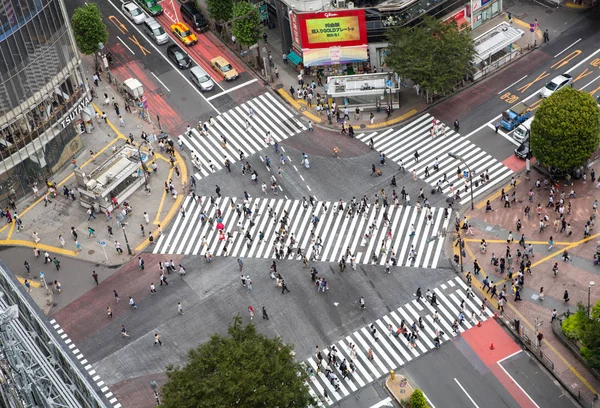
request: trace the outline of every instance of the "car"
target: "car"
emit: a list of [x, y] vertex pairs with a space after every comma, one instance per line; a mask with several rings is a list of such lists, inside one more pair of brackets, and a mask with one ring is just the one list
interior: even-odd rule
[[573, 79], [571, 75], [567, 74], [563, 74], [556, 77], [551, 81], [545, 85], [542, 89], [539, 94], [541, 98], [546, 98], [550, 96], [555, 92], [560, 89], [573, 83]]
[[181, 69], [185, 69], [191, 67], [192, 61], [188, 54], [181, 49], [178, 45], [172, 44], [167, 49], [167, 56]]
[[530, 147], [529, 142], [529, 138], [527, 138], [516, 148], [514, 152], [517, 157], [521, 159], [526, 159], [531, 157]]
[[128, 18], [136, 24], [140, 24], [144, 22], [148, 16], [144, 13], [139, 6], [132, 2], [126, 2], [122, 4], [122, 10], [125, 15]]
[[228, 81], [236, 79], [240, 76], [238, 73], [226, 59], [220, 56], [214, 58], [210, 61], [211, 65], [224, 79]]
[[176, 37], [186, 46], [191, 46], [197, 43], [197, 37], [192, 32], [188, 26], [181, 22], [179, 22], [171, 25], [171, 30]]
[[169, 41], [170, 37], [160, 25], [153, 17], [148, 17], [143, 24], [144, 31], [158, 44], [163, 44]]
[[163, 13], [163, 10], [156, 0], [136, 0], [142, 9], [152, 16], [157, 16]]
[[190, 69], [190, 79], [199, 87], [201, 91], [211, 91], [214, 87], [214, 83], [211, 78], [200, 66], [195, 66]]

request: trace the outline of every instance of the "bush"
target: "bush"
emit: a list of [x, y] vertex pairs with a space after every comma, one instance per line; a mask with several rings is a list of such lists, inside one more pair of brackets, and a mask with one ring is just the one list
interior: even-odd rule
[[413, 408], [428, 408], [428, 405], [425, 397], [422, 391], [418, 389], [415, 389], [412, 394], [410, 398], [410, 407]]
[[562, 330], [565, 335], [566, 336], [571, 339], [577, 340], [581, 339], [585, 325], [587, 322], [587, 313], [585, 307], [580, 303], [578, 306], [578, 311], [563, 320], [562, 325]]

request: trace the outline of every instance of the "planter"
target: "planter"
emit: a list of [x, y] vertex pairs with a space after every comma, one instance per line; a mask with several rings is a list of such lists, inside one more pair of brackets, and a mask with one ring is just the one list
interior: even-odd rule
[[414, 390], [414, 387], [409, 383], [408, 379], [404, 376], [396, 374], [393, 379], [391, 375], [386, 379], [385, 384], [386, 388], [388, 389], [395, 399], [401, 406], [405, 408], [408, 406], [407, 404], [411, 397]]
[[596, 369], [590, 367], [585, 359], [581, 356], [580, 352], [581, 344], [577, 341], [573, 340], [569, 338], [563, 333], [562, 328], [562, 319], [555, 319], [552, 323], [552, 329], [554, 333], [564, 346], [565, 345], [575, 356], [592, 374], [596, 379], [600, 380], [600, 371]]

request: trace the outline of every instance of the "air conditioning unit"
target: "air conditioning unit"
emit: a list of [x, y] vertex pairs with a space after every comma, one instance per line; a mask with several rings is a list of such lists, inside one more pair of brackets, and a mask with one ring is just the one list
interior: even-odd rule
[[353, 2], [348, 2], [347, 4], [347, 8], [350, 9], [354, 9], [355, 7], [355, 3]]
[[336, 8], [346, 8], [346, 0], [335, 0], [335, 4]]

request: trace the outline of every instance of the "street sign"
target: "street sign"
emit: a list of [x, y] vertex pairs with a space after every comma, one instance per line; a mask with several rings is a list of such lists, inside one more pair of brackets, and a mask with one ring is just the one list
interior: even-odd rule
[[40, 278], [41, 279], [45, 278], [44, 277], [44, 273], [45, 272], [41, 271], [39, 272]]
[[393, 84], [391, 80], [386, 80], [386, 86], [391, 88]]
[[530, 23], [530, 32], [533, 32], [531, 33], [535, 32], [535, 25], [534, 23]]

